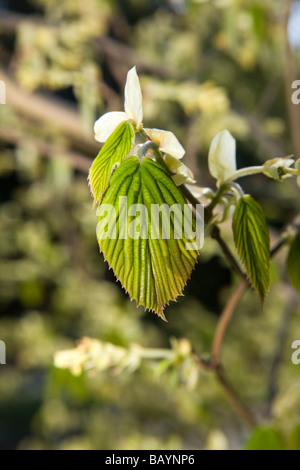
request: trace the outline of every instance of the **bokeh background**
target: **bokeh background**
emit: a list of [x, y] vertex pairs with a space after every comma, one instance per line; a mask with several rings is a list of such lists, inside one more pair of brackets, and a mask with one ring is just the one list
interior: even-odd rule
[[[251, 432], [232, 410], [213, 375], [196, 370], [190, 359], [178, 359], [177, 364], [149, 359], [134, 367], [104, 367], [78, 375], [54, 367], [53, 358], [57, 351], [75, 347], [80, 338], [89, 337], [127, 349], [136, 344], [149, 348], [189, 350], [189, 344], [207, 357], [221, 310], [237, 282], [214, 241], [208, 239], [184, 296], [166, 310], [168, 323], [134, 305], [124, 293], [100, 255], [95, 235], [96, 217], [87, 183], [88, 170], [100, 147], [93, 139], [93, 123], [104, 111], [123, 109], [123, 89], [128, 69], [136, 65], [140, 76], [144, 100], [144, 121], [147, 126], [170, 130], [176, 134], [186, 149], [185, 163], [193, 169], [200, 186], [214, 186], [207, 167], [207, 154], [210, 142], [216, 133], [227, 127], [237, 140], [238, 166], [261, 164], [265, 160], [290, 154], [300, 155], [300, 107], [291, 104], [292, 81], [299, 78], [300, 16], [299, 2], [276, 0], [93, 0], [0, 0], [0, 79], [6, 82], [6, 105], [0, 105], [0, 336], [7, 346], [7, 365], [0, 365], [0, 449], [239, 449], [247, 445]], [[300, 338], [299, 312], [299, 294], [289, 286], [285, 265], [287, 253], [284, 249], [272, 264], [272, 286], [263, 312], [255, 292], [246, 294], [231, 325], [224, 347], [223, 361], [232, 382], [265, 428], [255, 432], [256, 446], [300, 449], [300, 367], [291, 363], [291, 342]], [[259, 175], [243, 181], [243, 186], [263, 205], [271, 230], [272, 244], [299, 212], [299, 189], [291, 179], [280, 185]], [[221, 229], [233, 250], [229, 225]]]

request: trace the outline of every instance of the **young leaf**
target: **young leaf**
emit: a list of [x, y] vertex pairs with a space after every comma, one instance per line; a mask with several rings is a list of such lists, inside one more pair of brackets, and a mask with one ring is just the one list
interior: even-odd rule
[[[116, 276], [131, 297], [136, 300], [137, 304], [154, 311], [164, 319], [164, 307], [171, 300], [175, 300], [177, 296], [182, 294], [183, 289], [193, 270], [197, 257], [198, 251], [194, 245], [193, 250], [187, 250], [186, 243], [192, 241], [187, 239], [184, 225], [185, 221], [183, 214], [185, 209], [190, 212], [191, 227], [195, 228], [195, 220], [190, 208], [168, 172], [161, 165], [149, 158], [144, 158], [141, 162], [138, 157], [134, 156], [124, 161], [116, 170], [111, 177], [110, 184], [97, 211], [98, 221], [97, 236], [100, 249]], [[154, 217], [153, 208], [165, 204], [163, 213], [157, 212], [158, 218]], [[171, 206], [176, 205], [180, 213], [169, 211]]]
[[239, 255], [246, 269], [248, 275], [254, 287], [259, 293], [263, 302], [269, 287], [270, 253], [270, 245], [269, 232], [264, 214], [260, 205], [250, 196], [246, 195], [238, 201], [233, 219], [233, 231], [235, 244]]
[[290, 250], [287, 262], [287, 267], [289, 276], [292, 284], [296, 289], [300, 291], [300, 235], [297, 235], [292, 244]]
[[132, 124], [128, 121], [120, 124], [110, 136], [93, 162], [89, 172], [89, 182], [92, 194], [93, 194], [95, 203], [97, 203], [102, 197], [108, 186], [111, 175], [115, 168], [117, 166], [126, 158], [130, 151], [134, 140], [134, 132]]

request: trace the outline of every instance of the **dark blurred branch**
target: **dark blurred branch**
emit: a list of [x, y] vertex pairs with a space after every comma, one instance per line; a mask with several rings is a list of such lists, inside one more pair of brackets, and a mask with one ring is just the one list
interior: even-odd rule
[[142, 58], [133, 48], [117, 40], [107, 36], [102, 36], [95, 40], [94, 39], [94, 44], [97, 49], [119, 63], [127, 64], [127, 67], [136, 65], [141, 73], [149, 73], [162, 78], [172, 78], [180, 80], [186, 78], [178, 71], [172, 68], [161, 65], [157, 65], [157, 62], [152, 62], [147, 59]]
[[258, 104], [257, 108], [256, 113], [255, 113], [257, 117], [263, 117], [267, 114], [269, 113], [270, 109], [276, 100], [282, 86], [280, 81], [276, 78], [270, 77], [270, 79], [261, 95], [259, 104]]
[[269, 159], [286, 155], [286, 152], [279, 141], [264, 131], [264, 127], [263, 120], [256, 116], [250, 116], [240, 110], [239, 111], [235, 111], [247, 122], [252, 137], [266, 154], [266, 159]]
[[[162, 65], [157, 65], [157, 60], [156, 62], [143, 58], [140, 54], [136, 52], [134, 48], [108, 36], [101, 36], [93, 41], [94, 47], [101, 53], [103, 53], [120, 64], [126, 64], [127, 68], [135, 65], [139, 68], [139, 72], [152, 74], [162, 78], [172, 78], [180, 80], [189, 78], [176, 69]], [[14, 31], [23, 23], [28, 23], [39, 26], [48, 25], [59, 27], [59, 24], [51, 23], [42, 17], [22, 14], [0, 9], [0, 26], [7, 31]]]
[[[102, 36], [93, 41], [94, 46], [99, 52], [104, 54], [111, 62], [111, 67], [114, 68], [113, 63], [117, 66], [117, 70], [114, 76], [121, 85], [119, 77], [120, 75], [120, 66], [123, 64], [127, 69], [135, 64], [138, 68], [139, 72], [152, 74], [158, 77], [179, 80], [191, 79], [191, 77], [183, 75], [181, 72], [170, 67], [155, 63], [143, 57], [131, 47], [113, 38], [106, 36]], [[266, 153], [266, 158], [285, 155], [285, 151], [277, 140], [267, 134], [263, 129], [263, 125], [260, 119], [256, 116], [251, 116], [247, 115], [241, 111], [236, 110], [247, 122], [251, 131], [252, 136]], [[46, 22], [44, 18], [36, 16], [36, 17], [9, 12], [2, 9], [0, 12], [0, 26], [4, 29], [10, 31], [14, 31], [21, 23], [25, 22], [38, 25], [47, 25], [55, 26], [55, 24]], [[292, 82], [290, 72], [286, 72], [289, 76], [288, 87], [289, 108], [298, 108], [292, 105], [291, 100], [291, 86]], [[298, 110], [293, 109], [293, 113], [298, 114]], [[288, 43], [289, 51], [293, 55]], [[298, 135], [296, 129], [294, 134]], [[300, 122], [293, 119], [293, 122]]]
[[15, 108], [19, 113], [27, 118], [32, 120], [40, 125], [41, 123], [51, 125], [59, 130], [59, 133], [63, 134], [69, 137], [81, 148], [92, 155], [99, 151], [99, 147], [94, 140], [92, 133], [88, 133], [84, 131], [84, 124], [76, 108], [65, 101], [52, 96], [50, 98], [38, 93], [29, 93], [19, 87], [16, 83], [4, 69], [0, 67], [0, 79], [6, 83], [7, 104]]
[[293, 142], [294, 152], [298, 158], [300, 155], [300, 107], [294, 104], [293, 103], [291, 98], [293, 90], [292, 89], [292, 83], [298, 79], [297, 72], [297, 65], [296, 58], [291, 47], [288, 36], [288, 24], [291, 12], [294, 2], [294, 0], [288, 0], [286, 3], [286, 8], [284, 22], [283, 26], [284, 30], [285, 64], [284, 64], [286, 96], [287, 108], [289, 116], [289, 120], [291, 128], [291, 135]]
[[22, 13], [13, 12], [0, 8], [0, 24], [2, 28], [6, 31], [12, 31], [16, 30], [18, 26], [22, 23], [28, 23], [38, 25], [45, 25], [46, 22], [44, 18], [42, 17], [31, 15], [22, 14]]
[[34, 145], [42, 156], [52, 158], [58, 156], [64, 159], [69, 162], [72, 167], [87, 174], [91, 165], [92, 160], [90, 160], [82, 154], [69, 150], [30, 136], [26, 136], [17, 130], [11, 128], [0, 126], [0, 140], [16, 145], [22, 145], [27, 144]]
[[273, 248], [272, 248], [270, 253], [271, 257], [271, 258], [275, 256], [288, 242], [289, 238], [289, 236], [287, 235], [279, 240]]

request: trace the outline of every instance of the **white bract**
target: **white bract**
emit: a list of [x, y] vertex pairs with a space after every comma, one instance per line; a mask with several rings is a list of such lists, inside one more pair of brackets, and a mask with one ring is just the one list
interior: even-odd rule
[[[94, 127], [95, 139], [100, 142], [106, 142], [107, 139], [122, 122], [132, 122], [135, 132], [143, 131], [143, 127], [142, 123], [143, 119], [142, 98], [142, 94], [139, 80], [135, 66], [128, 72], [125, 88], [125, 93], [124, 112], [110, 112], [105, 114], [96, 121]], [[195, 183], [192, 171], [180, 161], [186, 152], [174, 134], [171, 132], [158, 129], [145, 129], [146, 134], [150, 139], [158, 144], [160, 150], [164, 155], [164, 160], [167, 166], [172, 173], [175, 184], [180, 185], [186, 182]]]
[[131, 121], [135, 127], [135, 130], [138, 131], [142, 129], [143, 112], [142, 105], [142, 94], [138, 76], [136, 71], [136, 67], [133, 67], [128, 73], [125, 88], [125, 93], [124, 112], [110, 112], [105, 114], [96, 121], [94, 127], [95, 139], [100, 142], [106, 142], [107, 139], [122, 122]]
[[217, 185], [220, 186], [229, 179], [236, 171], [236, 142], [228, 130], [224, 130], [216, 135], [213, 140], [210, 147], [208, 159], [208, 163], [210, 172], [213, 177], [217, 179]]
[[264, 169], [263, 173], [267, 176], [274, 179], [279, 181], [291, 176], [293, 175], [289, 174], [287, 170], [294, 164], [294, 159], [287, 157], [283, 157], [285, 158], [277, 158], [270, 160], [266, 161], [263, 165]]
[[177, 160], [182, 159], [185, 153], [185, 150], [179, 142], [175, 135], [171, 132], [158, 129], [145, 129], [146, 132], [150, 139], [157, 143], [161, 151], [173, 157]]
[[145, 131], [151, 140], [158, 144], [160, 151], [164, 153], [164, 161], [169, 170], [174, 174], [173, 179], [176, 185], [180, 185], [186, 182], [195, 183], [194, 176], [192, 172], [185, 164], [180, 161], [183, 157], [186, 152], [174, 134], [171, 132], [158, 129], [145, 129]]

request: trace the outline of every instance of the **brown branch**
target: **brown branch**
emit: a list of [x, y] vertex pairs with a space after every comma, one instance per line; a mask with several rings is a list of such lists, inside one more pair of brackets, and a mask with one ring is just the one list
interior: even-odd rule
[[255, 114], [257, 117], [261, 117], [263, 118], [270, 110], [270, 109], [276, 100], [279, 94], [281, 88], [281, 84], [279, 80], [276, 78], [270, 77], [270, 79], [261, 95]]
[[[211, 352], [211, 360], [204, 360], [199, 354], [194, 352], [193, 356], [198, 365], [204, 370], [209, 371], [213, 371], [216, 375], [218, 381], [222, 387], [232, 407], [241, 418], [251, 427], [257, 426], [256, 420], [240, 399], [238, 395], [229, 382], [227, 378], [224, 370], [221, 364], [221, 355], [222, 347], [228, 327], [233, 315], [241, 300], [246, 290], [250, 285], [248, 280], [245, 275], [241, 270], [226, 244], [221, 237], [219, 228], [214, 226], [212, 235], [219, 243], [226, 258], [234, 270], [242, 279], [239, 285], [230, 298], [221, 315], [215, 331]], [[274, 393], [274, 382], [277, 378], [278, 359], [278, 355], [275, 355], [270, 381], [269, 396]], [[185, 186], [181, 186], [181, 189], [186, 198], [190, 201], [194, 208], [199, 202], [190, 192]], [[280, 240], [276, 246], [270, 251], [270, 256], [274, 257], [285, 245], [288, 239], [286, 238]], [[206, 207], [206, 219], [209, 220], [211, 214]], [[281, 335], [285, 337], [285, 332]]]
[[287, 236], [285, 237], [280, 239], [276, 244], [271, 250], [270, 255], [272, 259], [288, 242], [289, 237]]
[[61, 132], [72, 139], [77, 144], [79, 148], [83, 148], [93, 155], [99, 151], [99, 147], [94, 140], [92, 132], [88, 132], [84, 131], [85, 126], [76, 108], [63, 100], [53, 97], [49, 98], [39, 93], [31, 93], [27, 92], [18, 86], [14, 80], [10, 77], [2, 67], [0, 67], [0, 79], [6, 83], [7, 105], [10, 105], [14, 108], [21, 114], [39, 124], [50, 124], [56, 127]]
[[30, 144], [34, 145], [42, 156], [47, 157], [54, 157], [57, 155], [69, 162], [72, 167], [80, 171], [85, 174], [87, 174], [91, 165], [92, 160], [80, 153], [66, 149], [40, 139], [35, 138], [31, 136], [29, 137], [25, 135], [19, 131], [14, 129], [2, 126], [0, 129], [0, 140], [8, 142], [15, 145]]
[[41, 16], [32, 15], [28, 15], [20, 13], [13, 12], [0, 8], [0, 25], [5, 31], [12, 32], [16, 30], [20, 24], [29, 23], [33, 25], [37, 25], [42, 26], [46, 24], [45, 19]]
[[236, 412], [251, 428], [255, 428], [258, 424], [253, 416], [241, 401], [236, 392], [231, 385], [228, 380], [223, 369], [220, 366], [215, 369], [216, 376], [224, 391], [232, 407]]
[[252, 428], [257, 426], [256, 420], [242, 402], [226, 376], [224, 369], [219, 365], [215, 365], [209, 360], [204, 360], [198, 353], [194, 351], [193, 353], [193, 357], [195, 361], [199, 366], [203, 370], [214, 373], [219, 383], [222, 387], [228, 400], [233, 408], [237, 414], [248, 426]]
[[233, 293], [226, 305], [221, 315], [215, 331], [214, 337], [212, 345], [211, 356], [212, 363], [216, 368], [220, 363], [221, 351], [226, 332], [231, 319], [245, 292], [249, 286], [248, 280], [244, 279]]
[[232, 295], [225, 307], [220, 317], [214, 336], [211, 352], [211, 360], [210, 365], [212, 370], [215, 371], [216, 376], [224, 391], [232, 407], [243, 420], [251, 427], [255, 427], [257, 424], [254, 418], [241, 401], [236, 392], [230, 384], [227, 378], [224, 370], [221, 364], [221, 355], [222, 347], [227, 329], [234, 313], [242, 297], [249, 285], [248, 279], [243, 279]]
[[103, 36], [94, 41], [95, 48], [102, 52], [118, 63], [126, 64], [126, 67], [136, 65], [141, 73], [150, 73], [161, 78], [167, 78], [182, 79], [186, 78], [179, 72], [169, 67], [163, 66], [145, 59], [138, 54], [133, 48], [117, 40], [107, 36]]

